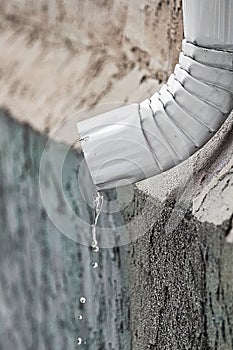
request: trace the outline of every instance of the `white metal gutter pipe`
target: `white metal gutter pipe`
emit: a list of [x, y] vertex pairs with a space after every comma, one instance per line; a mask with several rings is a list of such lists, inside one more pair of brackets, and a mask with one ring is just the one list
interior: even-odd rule
[[174, 71], [158, 93], [139, 104], [131, 104], [77, 123], [78, 130], [84, 154], [94, 182], [98, 190], [112, 188], [139, 181], [163, 172], [188, 158], [205, 144], [221, 126], [233, 108], [233, 0], [183, 0], [184, 28], [185, 37], [183, 41], [179, 61]]
[[232, 51], [233, 35], [233, 4], [232, 0], [184, 0], [183, 3], [184, 31], [184, 35], [187, 41], [202, 47], [230, 49]]

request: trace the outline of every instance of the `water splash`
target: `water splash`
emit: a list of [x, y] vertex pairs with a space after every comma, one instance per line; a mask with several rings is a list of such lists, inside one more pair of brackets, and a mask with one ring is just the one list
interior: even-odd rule
[[93, 262], [91, 265], [93, 269], [99, 268], [97, 267], [99, 266], [97, 262]]
[[98, 220], [103, 204], [103, 195], [101, 195], [97, 190], [93, 195], [94, 213], [94, 222], [91, 226], [92, 239], [91, 244], [93, 251], [98, 252], [99, 250], [96, 231], [97, 231], [97, 228], [96, 228]]
[[99, 252], [99, 247], [97, 245], [96, 247], [92, 247], [93, 252]]
[[81, 337], [80, 336], [77, 340], [77, 344], [80, 345], [81, 345], [83, 341]]

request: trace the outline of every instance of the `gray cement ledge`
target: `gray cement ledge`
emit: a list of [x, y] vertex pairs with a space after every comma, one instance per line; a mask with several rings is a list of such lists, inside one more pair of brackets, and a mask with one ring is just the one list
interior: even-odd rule
[[[232, 156], [233, 152], [233, 141], [232, 137], [233, 123], [233, 114], [231, 114], [220, 130], [214, 136], [202, 149], [185, 162], [165, 173], [141, 182], [137, 184], [139, 190], [163, 202], [173, 194], [176, 198], [177, 202], [188, 207], [192, 206], [192, 213], [199, 221], [212, 223], [216, 225], [220, 225], [226, 220], [230, 219], [233, 210], [233, 206], [231, 186], [232, 180], [231, 176], [233, 164]], [[229, 190], [224, 192], [229, 185]]]
[[130, 297], [132, 309], [131, 328], [133, 349], [212, 349], [233, 349], [233, 247], [232, 242], [233, 194], [232, 153], [233, 149], [232, 128], [233, 121], [232, 114], [221, 129], [208, 144], [188, 161], [160, 176], [152, 178], [137, 185], [139, 191], [136, 197], [135, 213], [142, 207], [144, 220], [150, 228], [145, 230], [146, 225], [140, 228], [147, 232], [131, 246], [130, 263]]

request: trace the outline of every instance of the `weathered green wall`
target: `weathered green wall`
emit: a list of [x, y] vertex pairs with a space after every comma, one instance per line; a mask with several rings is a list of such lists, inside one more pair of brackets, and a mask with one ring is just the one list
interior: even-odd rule
[[[125, 269], [127, 254], [127, 248], [100, 249], [98, 254], [92, 252], [90, 248], [74, 242], [59, 232], [48, 217], [41, 200], [39, 184], [39, 168], [41, 157], [47, 138], [33, 131], [30, 127], [14, 122], [9, 115], [0, 111], [0, 229], [0, 349], [5, 350], [68, 350], [77, 349], [77, 338], [81, 337], [88, 343], [79, 347], [83, 349], [130, 349], [129, 318], [129, 293], [127, 269]], [[89, 224], [92, 219], [92, 212], [82, 198], [77, 182], [76, 171], [82, 159], [82, 155], [72, 150], [67, 155], [63, 189], [67, 189], [67, 197], [77, 214]], [[60, 194], [54, 190], [53, 201], [58, 213], [62, 213], [66, 206], [59, 202]], [[66, 145], [52, 143], [55, 159]], [[48, 163], [47, 181], [57, 183], [53, 177], [53, 170]], [[77, 235], [90, 234], [85, 229], [79, 226]], [[81, 295], [89, 299], [83, 307], [79, 301]], [[91, 266], [92, 261], [98, 261], [99, 267], [95, 270]], [[78, 320], [78, 314], [83, 314], [83, 320]]]

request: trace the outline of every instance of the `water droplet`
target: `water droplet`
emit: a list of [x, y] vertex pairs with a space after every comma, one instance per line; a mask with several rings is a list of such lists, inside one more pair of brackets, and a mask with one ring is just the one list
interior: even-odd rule
[[81, 320], [83, 319], [83, 316], [82, 315], [78, 315], [78, 319]]
[[77, 344], [80, 345], [82, 344], [82, 338], [79, 337], [77, 340]]
[[85, 297], [81, 297], [80, 299], [80, 303], [85, 304], [86, 302], [86, 298]]
[[98, 266], [98, 263], [97, 262], [93, 262], [92, 265], [92, 266], [95, 270]]
[[99, 247], [97, 246], [93, 247], [92, 248], [93, 252], [99, 252]]

